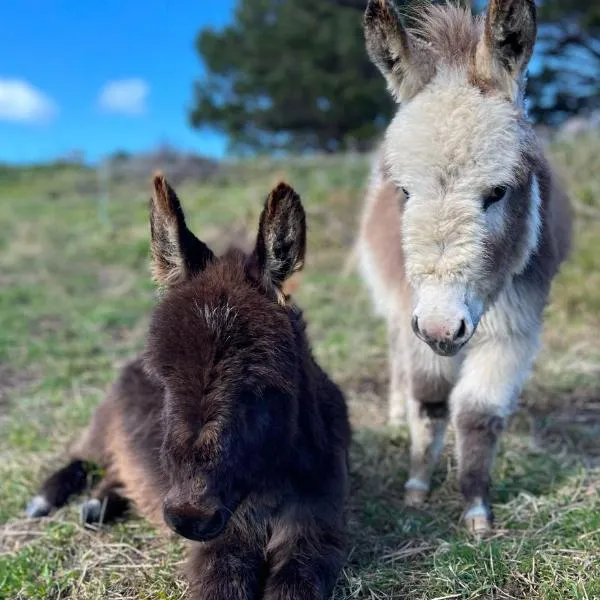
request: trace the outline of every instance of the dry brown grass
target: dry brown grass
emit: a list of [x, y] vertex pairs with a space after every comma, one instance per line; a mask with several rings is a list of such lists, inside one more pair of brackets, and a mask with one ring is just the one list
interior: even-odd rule
[[[514, 599], [519, 598], [552, 600], [600, 598], [600, 344], [600, 220], [591, 212], [600, 208], [600, 141], [586, 140], [554, 149], [577, 196], [577, 235], [574, 255], [554, 287], [552, 304], [548, 311], [544, 350], [501, 450], [495, 470], [496, 536], [477, 544], [460, 527], [462, 503], [457, 489], [451, 439], [435, 478], [436, 486], [424, 511], [406, 510], [401, 497], [407, 467], [408, 431], [385, 428], [387, 373], [384, 327], [373, 316], [365, 290], [352, 269], [343, 270], [350, 254], [367, 163], [360, 157], [311, 158], [273, 164], [263, 161], [236, 165], [218, 181], [182, 191], [192, 227], [220, 250], [232, 237], [245, 246], [250, 243], [262, 198], [273, 180], [286, 177], [305, 197], [310, 228], [308, 262], [297, 297], [305, 310], [317, 357], [346, 391], [355, 434], [352, 450], [352, 491], [348, 504], [350, 553], [335, 596], [336, 600]], [[86, 421], [118, 366], [141, 346], [154, 293], [147, 271], [146, 195], [117, 190], [109, 208], [110, 228], [99, 225], [96, 206], [72, 193], [48, 201], [34, 180], [3, 192], [17, 203], [0, 203], [0, 230], [12, 232], [7, 242], [0, 240], [0, 384], [8, 397], [0, 437], [0, 598], [64, 600], [182, 598], [186, 589], [177, 572], [185, 551], [179, 541], [163, 539], [140, 518], [96, 531], [80, 527], [76, 506], [61, 510], [49, 520], [23, 522], [22, 509], [43, 474], [54, 466], [67, 442]], [[51, 187], [62, 189], [58, 178]]]

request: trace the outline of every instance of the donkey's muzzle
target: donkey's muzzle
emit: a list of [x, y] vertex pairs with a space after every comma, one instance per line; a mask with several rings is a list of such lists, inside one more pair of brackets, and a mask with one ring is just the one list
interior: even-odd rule
[[206, 511], [198, 512], [191, 510], [174, 509], [166, 504], [163, 507], [163, 516], [166, 523], [174, 532], [184, 537], [193, 541], [207, 541], [218, 537], [226, 527], [230, 513], [224, 508], [218, 508], [213, 511], [208, 512]]
[[433, 351], [442, 356], [448, 357], [456, 355], [471, 337], [474, 329], [470, 323], [464, 318], [457, 321], [451, 324], [445, 323], [441, 326], [433, 327], [428, 327], [420, 322], [418, 316], [414, 315], [411, 323], [413, 331], [417, 337], [429, 345]]

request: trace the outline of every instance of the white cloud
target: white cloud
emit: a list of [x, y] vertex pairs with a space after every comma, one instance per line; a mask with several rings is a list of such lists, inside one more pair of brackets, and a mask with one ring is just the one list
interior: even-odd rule
[[100, 91], [98, 102], [99, 106], [105, 111], [135, 116], [145, 113], [147, 109], [147, 99], [150, 89], [148, 84], [144, 80], [137, 78], [132, 79], [126, 79], [107, 82]]
[[58, 109], [53, 100], [24, 80], [0, 78], [0, 120], [36, 123], [49, 121], [56, 116]]

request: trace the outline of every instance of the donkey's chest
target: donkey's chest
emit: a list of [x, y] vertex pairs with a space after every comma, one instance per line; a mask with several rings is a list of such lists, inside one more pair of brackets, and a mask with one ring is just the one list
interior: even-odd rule
[[485, 312], [471, 342], [473, 345], [494, 340], [505, 340], [517, 337], [535, 335], [539, 327], [541, 318], [539, 304], [526, 288], [517, 288], [512, 284], [503, 289], [495, 303]]

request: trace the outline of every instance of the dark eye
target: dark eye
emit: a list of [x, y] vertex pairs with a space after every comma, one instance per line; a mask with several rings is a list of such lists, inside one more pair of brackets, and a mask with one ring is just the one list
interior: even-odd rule
[[406, 189], [406, 188], [401, 187], [403, 188], [400, 188], [405, 197], [405, 200], [408, 200], [410, 196], [409, 192]]
[[484, 198], [483, 205], [484, 210], [486, 210], [493, 204], [503, 199], [507, 194], [510, 189], [506, 186], [495, 186], [488, 195]]

